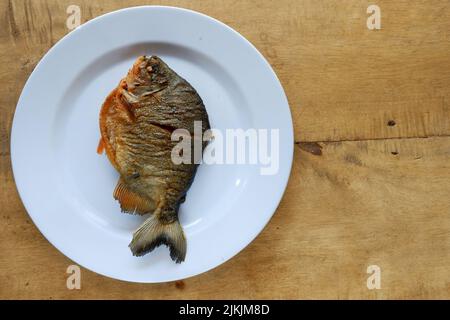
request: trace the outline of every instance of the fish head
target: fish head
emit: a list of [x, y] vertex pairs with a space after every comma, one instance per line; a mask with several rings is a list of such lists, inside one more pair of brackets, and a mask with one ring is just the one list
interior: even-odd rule
[[137, 96], [155, 93], [164, 89], [168, 86], [172, 71], [158, 56], [140, 56], [135, 62], [125, 79], [126, 86], [125, 87], [128, 92]]

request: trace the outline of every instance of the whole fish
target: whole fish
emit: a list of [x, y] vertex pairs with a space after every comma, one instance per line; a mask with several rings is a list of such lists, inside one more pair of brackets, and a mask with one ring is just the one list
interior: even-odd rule
[[[121, 175], [113, 194], [114, 198], [119, 201], [122, 211], [137, 214], [152, 213], [135, 232], [129, 246], [134, 256], [141, 256], [163, 244], [169, 247], [171, 259], [178, 263], [184, 261], [186, 253], [186, 239], [178, 218], [178, 211], [194, 178], [198, 164], [192, 163], [175, 164], [171, 159], [172, 150], [178, 142], [172, 141], [171, 136], [176, 129], [186, 129], [194, 140], [194, 121], [201, 121], [202, 134], [210, 128], [208, 116], [202, 100], [194, 88], [170, 68], [157, 56], [140, 56], [126, 75], [104, 101], [100, 114], [100, 126], [101, 136], [98, 148], [98, 153], [105, 151], [111, 163]], [[208, 142], [202, 142], [203, 149]]]

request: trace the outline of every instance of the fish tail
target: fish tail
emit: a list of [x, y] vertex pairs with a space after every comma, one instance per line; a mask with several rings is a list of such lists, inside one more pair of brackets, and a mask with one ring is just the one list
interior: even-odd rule
[[157, 247], [163, 244], [169, 247], [170, 251], [170, 255], [173, 261], [180, 263], [185, 260], [186, 250], [186, 241], [182, 227], [177, 218], [171, 222], [162, 221], [157, 214], [153, 214], [133, 233], [133, 238], [129, 246], [134, 256], [141, 256], [153, 250]]

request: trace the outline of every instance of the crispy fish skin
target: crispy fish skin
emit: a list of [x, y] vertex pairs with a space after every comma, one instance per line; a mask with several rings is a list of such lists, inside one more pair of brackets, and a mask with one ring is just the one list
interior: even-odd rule
[[[123, 212], [142, 214], [150, 213], [152, 214], [135, 232], [129, 247], [134, 255], [141, 256], [162, 244], [169, 246], [171, 258], [178, 263], [184, 261], [186, 253], [186, 240], [178, 218], [178, 210], [186, 195], [196, 173], [197, 164], [174, 164], [171, 158], [172, 149], [178, 142], [170, 140], [172, 132], [177, 129], [185, 129], [194, 137], [194, 121], [201, 121], [203, 133], [210, 128], [208, 116], [202, 100], [193, 87], [171, 69], [157, 56], [146, 57], [141, 55], [136, 61], [126, 76], [105, 100], [100, 113], [100, 125], [101, 137], [98, 149], [99, 154], [105, 150], [110, 162], [121, 175], [114, 191], [114, 198], [119, 201]], [[193, 142], [191, 154], [194, 155]], [[204, 148], [207, 142], [203, 142]]]

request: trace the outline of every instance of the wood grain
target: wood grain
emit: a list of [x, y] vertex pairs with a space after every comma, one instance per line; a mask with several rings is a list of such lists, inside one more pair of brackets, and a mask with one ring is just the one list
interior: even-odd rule
[[[251, 245], [231, 260], [210, 272], [176, 283], [149, 285], [126, 283], [106, 278], [82, 268], [82, 290], [66, 289], [66, 268], [71, 262], [46, 241], [30, 220], [18, 196], [11, 171], [9, 137], [15, 105], [27, 78], [44, 53], [66, 33], [66, 7], [73, 1], [39, 0], [9, 1], [0, 2], [0, 147], [0, 229], [0, 298], [40, 298], [49, 299], [70, 298], [287, 298], [364, 298], [450, 298], [450, 107], [450, 1], [376, 1], [382, 12], [382, 30], [370, 31], [366, 26], [368, 1], [284, 1], [187, 1], [76, 1], [81, 8], [83, 22], [110, 11], [140, 4], [160, 4], [180, 6], [205, 13], [225, 22], [248, 38], [266, 57], [277, 73], [289, 99], [295, 127], [295, 156], [291, 178], [283, 200], [269, 225]], [[373, 264], [380, 265], [382, 272], [382, 289], [368, 291], [366, 267]]]

